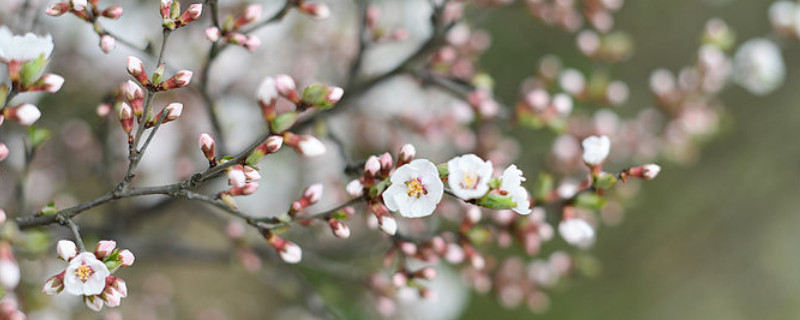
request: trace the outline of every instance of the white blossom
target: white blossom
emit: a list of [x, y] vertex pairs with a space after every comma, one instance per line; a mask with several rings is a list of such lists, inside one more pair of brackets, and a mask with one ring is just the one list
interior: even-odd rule
[[781, 86], [785, 78], [785, 65], [779, 48], [770, 40], [763, 38], [756, 38], [747, 41], [739, 47], [734, 57], [734, 81], [741, 86], [753, 94], [761, 96], [769, 93]]
[[473, 154], [468, 154], [458, 157], [456, 157], [448, 161], [448, 183], [451, 190], [455, 195], [462, 199], [467, 200], [479, 198], [486, 194], [489, 189], [488, 183], [491, 178], [493, 167], [491, 161], [485, 161]]
[[595, 243], [595, 231], [585, 220], [577, 218], [565, 219], [560, 223], [558, 229], [559, 233], [564, 240], [571, 245], [575, 246], [582, 249], [588, 249]]
[[385, 190], [382, 196], [387, 207], [392, 211], [399, 211], [400, 215], [409, 218], [423, 217], [432, 214], [443, 195], [443, 184], [440, 180], [436, 166], [428, 160], [422, 159], [417, 159], [397, 169], [390, 179], [391, 183], [390, 187]]
[[302, 257], [302, 249], [296, 244], [290, 241], [286, 241], [285, 245], [279, 252], [281, 259], [285, 262], [291, 264], [295, 264], [301, 261]]
[[501, 180], [500, 190], [505, 192], [515, 202], [515, 206], [512, 210], [523, 215], [528, 214], [531, 212], [527, 189], [521, 186], [521, 183], [526, 180], [521, 170], [516, 167], [517, 166], [513, 164], [504, 170]]
[[17, 35], [13, 35], [9, 29], [5, 26], [0, 26], [0, 58], [7, 61], [15, 60], [18, 61], [28, 61], [36, 59], [42, 56], [47, 59], [52, 52], [53, 48], [52, 38], [50, 35], [42, 36], [38, 36], [32, 33], [28, 33], [23, 36]]
[[106, 284], [106, 278], [110, 273], [105, 264], [97, 259], [93, 253], [86, 252], [82, 252], [72, 259], [65, 272], [64, 283], [66, 291], [71, 294], [89, 296], [101, 294]]
[[583, 159], [587, 164], [592, 165], [597, 165], [601, 163], [605, 160], [609, 153], [610, 149], [610, 139], [606, 136], [590, 136], [582, 141], [583, 153]]

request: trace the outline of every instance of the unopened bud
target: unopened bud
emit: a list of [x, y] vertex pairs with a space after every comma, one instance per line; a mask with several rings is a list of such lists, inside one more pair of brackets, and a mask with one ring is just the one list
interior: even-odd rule
[[381, 164], [378, 158], [378, 157], [374, 156], [374, 155], [369, 157], [365, 163], [364, 169], [366, 174], [369, 176], [375, 177], [379, 175], [378, 174], [381, 168]]
[[328, 93], [325, 100], [331, 104], [336, 104], [342, 97], [344, 93], [343, 89], [339, 87], [329, 87], [328, 89]]
[[202, 4], [198, 3], [190, 5], [188, 9], [180, 16], [178, 20], [179, 22], [179, 26], [183, 26], [197, 19], [201, 16], [202, 10]]
[[129, 79], [127, 82], [122, 85], [121, 89], [126, 98], [130, 101], [143, 98], [143, 89], [139, 85]]
[[133, 112], [130, 106], [126, 102], [122, 102], [120, 106], [119, 117], [120, 122], [124, 131], [129, 134], [131, 133], [133, 126]]
[[69, 11], [69, 4], [65, 2], [60, 2], [53, 4], [48, 7], [45, 12], [47, 15], [54, 16], [59, 16]]
[[298, 103], [300, 100], [299, 95], [296, 89], [296, 85], [294, 80], [291, 76], [284, 74], [279, 75], [275, 76], [275, 86], [278, 93], [294, 103]]
[[144, 68], [142, 61], [136, 57], [130, 56], [129, 55], [127, 65], [127, 70], [140, 84], [145, 85], [149, 83], [149, 80]]
[[[131, 266], [134, 262], [135, 261], [135, 257], [131, 251], [127, 249], [126, 249], [119, 251], [119, 261], [121, 262], [121, 266], [128, 267], [126, 266]], [[127, 291], [125, 291], [125, 295], [127, 295]]]
[[160, 5], [160, 12], [162, 19], [170, 19], [170, 13], [173, 2], [172, 0], [161, 0]]
[[296, 244], [290, 241], [285, 240], [271, 233], [267, 233], [265, 236], [271, 246], [277, 250], [280, 257], [283, 261], [287, 263], [294, 264], [300, 262], [302, 258], [302, 249]]
[[432, 267], [426, 267], [419, 270], [414, 273], [414, 277], [428, 280], [432, 280], [436, 277], [437, 273], [436, 269]]
[[97, 243], [94, 253], [96, 257], [102, 261], [109, 256], [110, 256], [114, 249], [116, 249], [116, 242], [111, 240], [104, 240]]
[[210, 163], [215, 163], [215, 142], [213, 138], [209, 134], [203, 133], [199, 139], [198, 144], [207, 160], [208, 159]]
[[288, 145], [292, 147], [301, 155], [307, 157], [312, 157], [321, 155], [326, 152], [326, 147], [320, 140], [313, 136], [307, 135], [302, 136], [294, 134], [290, 132], [286, 132], [284, 135], [284, 142]]
[[220, 30], [216, 27], [211, 26], [205, 29], [206, 38], [213, 42], [217, 41], [221, 35]]
[[60, 90], [65, 81], [65, 80], [62, 76], [50, 73], [47, 73], [42, 76], [40, 80], [42, 83], [42, 90], [47, 92], [54, 93]]
[[381, 173], [383, 176], [387, 176], [390, 172], [393, 167], [393, 162], [392, 157], [388, 152], [380, 155], [379, 160], [381, 167]]
[[345, 239], [350, 237], [351, 231], [350, 233], [350, 228], [344, 223], [340, 221], [335, 219], [330, 219], [329, 224], [334, 235], [339, 238]]
[[69, 261], [77, 255], [77, 248], [74, 242], [67, 240], [60, 240], [57, 244], [57, 252], [59, 257], [65, 261]]
[[41, 114], [39, 110], [35, 105], [31, 104], [24, 104], [14, 107], [6, 108], [3, 115], [6, 119], [18, 121], [21, 125], [29, 126], [36, 122], [40, 118]]
[[300, 11], [305, 13], [311, 16], [316, 19], [324, 19], [330, 16], [330, 9], [327, 4], [321, 3], [315, 3], [311, 4], [307, 3], [303, 3], [299, 8]]
[[109, 35], [104, 35], [100, 37], [100, 39], [99, 46], [104, 53], [108, 53], [112, 51], [116, 46], [116, 42], [115, 38]]
[[0, 242], [0, 286], [7, 291], [15, 289], [20, 279], [20, 269], [18, 264], [14, 257], [11, 246], [7, 241]]
[[78, 11], [84, 11], [87, 5], [87, 1], [85, 0], [71, 0], [70, 3], [71, 6], [73, 10]]
[[364, 187], [362, 183], [361, 183], [359, 179], [355, 179], [348, 183], [346, 187], [346, 190], [349, 195], [353, 197], [358, 197], [362, 195], [363, 195]]
[[242, 15], [237, 18], [234, 22], [233, 30], [237, 30], [243, 26], [247, 24], [255, 21], [259, 19], [261, 15], [262, 9], [261, 5], [257, 4], [252, 4], [247, 7]]
[[123, 9], [119, 6], [111, 6], [104, 10], [103, 10], [101, 14], [105, 17], [112, 19], [116, 19], [120, 17], [123, 13]]
[[163, 82], [160, 86], [162, 90], [168, 90], [180, 88], [187, 86], [190, 82], [192, 77], [193, 72], [186, 70], [180, 70], [171, 78]]
[[244, 166], [244, 172], [246, 179], [247, 182], [252, 182], [261, 180], [261, 176], [259, 172], [254, 168], [250, 166]]
[[248, 35], [245, 40], [242, 44], [245, 49], [251, 52], [255, 51], [259, 48], [261, 44], [261, 40], [257, 37], [252, 35]]
[[231, 196], [235, 196], [248, 195], [252, 194], [258, 189], [259, 185], [257, 182], [249, 182], [240, 187], [235, 187], [230, 189], [227, 193]]
[[381, 215], [379, 219], [379, 226], [382, 231], [389, 235], [395, 235], [397, 231], [397, 224], [395, 219], [391, 216], [387, 214], [388, 215]]
[[651, 180], [655, 178], [659, 174], [661, 170], [660, 166], [656, 164], [647, 164], [642, 166], [636, 167], [629, 169], [624, 173], [626, 176], [630, 176], [647, 180]]
[[403, 145], [398, 156], [397, 166], [399, 167], [410, 162], [414, 159], [416, 151], [414, 146], [410, 144], [407, 144]]
[[[9, 153], [9, 149], [8, 148], [4, 143], [0, 142], [0, 161], [2, 161], [6, 159]], [[2, 224], [1, 222], [0, 224]]]
[[323, 191], [323, 185], [320, 183], [309, 186], [304, 192], [303, 197], [307, 199], [309, 203], [309, 205], [315, 204], [316, 203], [321, 199]]
[[236, 188], [240, 188], [244, 186], [246, 182], [246, 178], [244, 174], [243, 170], [241, 166], [237, 165], [230, 168], [227, 172], [228, 184]]

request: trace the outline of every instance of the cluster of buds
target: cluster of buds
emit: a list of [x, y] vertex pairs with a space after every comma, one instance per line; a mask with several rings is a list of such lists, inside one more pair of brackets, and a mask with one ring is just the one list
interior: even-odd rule
[[78, 252], [76, 245], [72, 241], [60, 240], [57, 245], [57, 251], [60, 258], [69, 263], [66, 270], [48, 279], [45, 283], [42, 290], [46, 295], [54, 295], [64, 291], [73, 295], [82, 296], [87, 307], [94, 311], [100, 311], [104, 305], [111, 307], [119, 306], [121, 299], [127, 296], [127, 288], [125, 282], [120, 278], [111, 275], [121, 267], [126, 267], [132, 265], [135, 259], [134, 255], [127, 249], [121, 250], [116, 248], [116, 242], [108, 240], [100, 241], [97, 245], [94, 252]]
[[51, 5], [46, 9], [45, 13], [55, 17], [60, 16], [68, 12], [85, 21], [91, 24], [95, 27], [95, 31], [100, 38], [99, 45], [102, 51], [107, 53], [113, 50], [116, 46], [116, 39], [102, 29], [99, 25], [94, 22], [100, 17], [112, 19], [118, 19], [123, 13], [122, 7], [118, 6], [111, 6], [101, 10], [98, 6], [98, 1], [74, 0], [68, 0], [64, 2], [58, 2]]
[[[617, 12], [623, 6], [624, 0], [600, 0], [576, 1], [553, 1], [527, 0], [528, 8], [531, 15], [546, 24], [556, 26], [571, 32], [576, 32], [587, 22], [595, 29], [601, 32], [608, 32], [614, 27], [614, 20], [613, 13]], [[578, 6], [583, 3], [582, 7]]]
[[301, 197], [297, 200], [293, 202], [290, 208], [289, 213], [290, 216], [302, 216], [306, 214], [304, 210], [310, 206], [316, 204], [321, 199], [323, 192], [323, 185], [320, 183], [309, 186], [305, 189]]
[[[302, 95], [297, 91], [297, 87], [294, 79], [290, 75], [281, 74], [274, 77], [265, 77], [262, 81], [257, 90], [256, 95], [262, 115], [269, 126], [272, 132], [281, 133], [291, 128], [299, 117], [299, 113], [305, 111], [310, 108], [315, 108], [321, 110], [332, 108], [342, 97], [344, 93], [343, 89], [339, 87], [330, 86], [319, 84], [312, 85], [307, 87], [303, 90]], [[277, 113], [276, 106], [280, 97], [282, 97], [295, 105], [296, 110]]]
[[403, 28], [398, 28], [393, 30], [389, 30], [379, 25], [381, 13], [380, 9], [375, 5], [368, 5], [366, 13], [366, 22], [365, 26], [370, 35], [371, 41], [376, 43], [385, 42], [400, 41], [405, 40], [408, 36], [407, 31]]
[[486, 74], [479, 73], [476, 64], [481, 54], [487, 50], [491, 43], [491, 37], [485, 30], [474, 30], [462, 23], [456, 25], [448, 31], [446, 39], [448, 44], [443, 46], [432, 56], [431, 61], [432, 70], [440, 74], [462, 80], [469, 83], [474, 83], [478, 84], [485, 81]]
[[221, 39], [230, 44], [239, 45], [252, 52], [256, 50], [260, 47], [261, 43], [260, 39], [255, 36], [246, 34], [245, 32], [241, 31], [242, 27], [246, 26], [259, 20], [262, 13], [262, 7], [258, 4], [251, 4], [246, 7], [244, 11], [239, 16], [228, 15], [221, 27], [221, 29], [214, 26], [207, 28], [205, 31], [206, 36], [210, 41], [215, 42]]
[[252, 194], [258, 189], [259, 185], [258, 181], [261, 179], [261, 175], [256, 168], [249, 165], [234, 165], [226, 168], [226, 173], [228, 180], [228, 184], [232, 187], [225, 191], [221, 192], [218, 196], [225, 204], [234, 209], [238, 208], [237, 207], [232, 197], [239, 196], [244, 196]]
[[200, 3], [191, 4], [188, 9], [181, 14], [180, 1], [165, 0], [161, 0], [160, 7], [160, 14], [162, 18], [162, 25], [165, 30], [173, 30], [184, 26], [200, 17], [202, 13], [202, 4]]
[[299, 11], [316, 19], [324, 19], [330, 16], [330, 10], [329, 6], [325, 3], [319, 2], [314, 2], [306, 0], [290, 0], [290, 4], [294, 5]]
[[263, 236], [267, 239], [268, 243], [276, 250], [280, 258], [285, 262], [290, 264], [294, 264], [299, 263], [302, 259], [302, 250], [300, 246], [293, 242], [284, 239], [276, 235], [272, 232], [266, 229], [262, 231]]
[[129, 74], [134, 77], [141, 86], [153, 92], [167, 91], [188, 86], [191, 80], [193, 73], [188, 70], [179, 70], [171, 77], [165, 80], [162, 79], [163, 74], [165, 67], [164, 63], [160, 65], [153, 74], [152, 79], [149, 79], [147, 73], [144, 69], [143, 63], [139, 58], [129, 55], [126, 68]]

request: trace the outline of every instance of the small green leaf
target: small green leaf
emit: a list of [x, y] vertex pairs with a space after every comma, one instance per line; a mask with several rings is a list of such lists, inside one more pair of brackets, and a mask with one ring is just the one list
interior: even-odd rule
[[296, 112], [287, 112], [282, 114], [281, 114], [276, 117], [271, 121], [270, 126], [271, 130], [275, 133], [281, 133], [287, 130], [293, 126], [297, 119], [298, 115]]
[[331, 214], [331, 218], [337, 220], [346, 220], [348, 216], [346, 212], [343, 210], [337, 210]]
[[327, 109], [333, 106], [326, 98], [329, 92], [328, 88], [323, 85], [317, 84], [308, 87], [304, 89], [302, 96], [302, 102], [309, 105], [317, 107], [321, 109]]
[[497, 210], [515, 208], [516, 204], [510, 196], [504, 196], [499, 194], [493, 193], [489, 193], [476, 201], [478, 205], [484, 207]]
[[437, 168], [440, 179], [445, 180], [448, 178], [449, 174], [449, 170], [447, 162], [439, 165], [438, 164]]
[[36, 59], [23, 63], [20, 76], [20, 81], [23, 87], [29, 86], [41, 77], [43, 71], [49, 60], [45, 58], [43, 54]]
[[389, 179], [386, 179], [372, 186], [369, 191], [370, 198], [374, 198], [383, 193], [386, 188], [388, 188], [391, 183]]
[[490, 188], [493, 189], [498, 189], [501, 185], [502, 182], [500, 178], [495, 177], [495, 178], [490, 179], [489, 184]]
[[604, 197], [601, 196], [594, 193], [582, 193], [577, 196], [575, 201], [575, 205], [579, 207], [594, 210], [599, 210], [604, 206], [606, 201]]
[[594, 186], [599, 189], [609, 189], [613, 187], [616, 183], [617, 182], [617, 178], [613, 175], [608, 173], [602, 172], [596, 179]]
[[258, 149], [256, 149], [249, 155], [248, 156], [245, 161], [247, 165], [254, 166], [255, 166], [260, 162], [264, 155], [264, 152]]
[[50, 202], [44, 207], [43, 207], [41, 211], [40, 210], [41, 215], [49, 215], [54, 214], [58, 212], [58, 210], [54, 202]]

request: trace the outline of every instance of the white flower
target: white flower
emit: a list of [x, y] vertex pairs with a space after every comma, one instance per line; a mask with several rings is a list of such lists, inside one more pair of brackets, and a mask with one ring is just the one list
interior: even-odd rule
[[390, 179], [391, 183], [390, 187], [385, 190], [382, 196], [387, 207], [392, 211], [399, 211], [400, 215], [410, 218], [423, 217], [432, 214], [443, 195], [443, 184], [440, 180], [436, 166], [428, 160], [422, 159], [417, 159], [397, 169]]
[[99, 312], [103, 307], [103, 302], [104, 302], [99, 295], [96, 295], [92, 296], [84, 296], [84, 302], [88, 308], [96, 312]]
[[357, 179], [355, 179], [348, 183], [346, 187], [346, 190], [349, 195], [353, 197], [358, 197], [362, 195], [363, 195], [363, 191], [364, 187], [362, 183]]
[[15, 60], [18, 61], [28, 61], [36, 59], [43, 55], [47, 59], [52, 52], [53, 46], [52, 37], [49, 35], [42, 37], [36, 35], [32, 33], [28, 33], [23, 36], [13, 35], [5, 25], [0, 28], [0, 58], [7, 61]]
[[462, 199], [467, 200], [479, 198], [486, 194], [489, 189], [488, 183], [491, 178], [493, 167], [490, 161], [485, 161], [473, 154], [467, 154], [462, 156], [454, 158], [448, 161], [448, 183], [451, 190], [455, 195]]
[[746, 89], [753, 94], [761, 96], [769, 93], [781, 86], [784, 81], [785, 75], [785, 67], [780, 50], [772, 41], [764, 38], [756, 38], [748, 41], [741, 45], [734, 56], [734, 81], [738, 84]]
[[588, 249], [595, 243], [595, 231], [585, 220], [577, 218], [572, 218], [562, 221], [559, 225], [558, 229], [559, 233], [564, 240], [571, 245], [575, 246], [582, 249]]
[[583, 159], [587, 164], [592, 165], [597, 165], [601, 163], [605, 160], [609, 153], [610, 149], [610, 139], [606, 136], [590, 136], [582, 141], [582, 145], [584, 150], [583, 155]]
[[64, 279], [65, 290], [69, 293], [75, 295], [80, 295], [89, 296], [101, 294], [106, 284], [106, 278], [110, 273], [105, 264], [97, 259], [94, 254], [87, 252], [82, 252], [70, 261], [70, 265], [66, 268]]
[[503, 191], [512, 198], [516, 205], [512, 210], [520, 214], [529, 214], [531, 211], [527, 190], [521, 186], [521, 183], [526, 180], [521, 170], [520, 170], [513, 164], [504, 170], [501, 180], [500, 190]]
[[75, 243], [69, 240], [60, 240], [57, 244], [57, 252], [59, 257], [66, 261], [69, 261], [77, 255], [77, 249]]
[[302, 249], [296, 244], [290, 241], [286, 241], [285, 245], [279, 252], [281, 259], [285, 262], [291, 264], [295, 264], [301, 261], [302, 257]]

